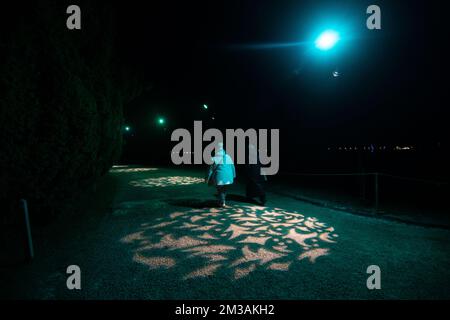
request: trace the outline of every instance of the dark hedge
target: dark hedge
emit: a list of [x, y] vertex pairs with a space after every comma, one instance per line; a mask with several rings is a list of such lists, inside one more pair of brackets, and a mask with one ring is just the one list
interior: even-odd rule
[[[63, 1], [39, 1], [30, 3], [28, 7], [12, 9], [2, 19], [0, 82], [0, 133], [1, 141], [0, 164], [0, 200], [3, 208], [0, 214], [3, 222], [10, 220], [11, 214], [21, 198], [27, 199], [34, 211], [44, 216], [54, 216], [60, 213], [80, 191], [94, 184], [98, 178], [105, 174], [116, 159], [120, 156], [122, 143], [123, 105], [129, 94], [122, 88], [124, 70], [119, 70], [114, 41], [115, 29], [115, 13], [104, 3], [82, 1], [78, 3], [82, 9], [82, 30], [74, 31], [66, 29], [66, 8], [70, 3]], [[137, 90], [128, 86], [127, 90]]]

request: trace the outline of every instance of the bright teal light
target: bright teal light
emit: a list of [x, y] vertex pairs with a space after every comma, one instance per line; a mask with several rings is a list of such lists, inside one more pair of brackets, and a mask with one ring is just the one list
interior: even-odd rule
[[325, 51], [329, 50], [335, 46], [340, 39], [339, 33], [333, 30], [327, 30], [323, 32], [322, 32], [316, 40], [315, 43], [316, 48]]
[[208, 109], [208, 105], [204, 104], [203, 103], [203, 108], [206, 109]]
[[126, 130], [127, 132], [131, 130], [130, 126], [125, 126], [124, 130], [125, 128], [125, 132]]
[[165, 119], [163, 118], [158, 118], [158, 122], [161, 126], [162, 125], [165, 123]]

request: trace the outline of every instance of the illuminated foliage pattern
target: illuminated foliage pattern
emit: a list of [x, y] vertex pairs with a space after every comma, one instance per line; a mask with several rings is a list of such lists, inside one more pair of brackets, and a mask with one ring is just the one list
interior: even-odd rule
[[170, 269], [174, 267], [185, 259], [198, 258], [202, 259], [202, 265], [198, 268], [189, 271], [182, 276], [184, 280], [215, 275], [219, 271], [229, 272], [230, 277], [235, 280], [245, 277], [259, 268], [276, 272], [288, 271], [292, 264], [299, 261], [306, 260], [313, 263], [319, 258], [330, 254], [330, 248], [336, 241], [338, 235], [334, 232], [334, 228], [320, 222], [316, 218], [308, 217], [296, 212], [290, 212], [277, 208], [250, 206], [235, 206], [227, 208], [194, 209], [186, 212], [174, 212], [166, 218], [159, 218], [155, 224], [143, 224], [140, 230], [123, 238], [121, 242], [137, 245], [134, 255], [134, 261], [146, 265], [152, 269]]
[[194, 177], [180, 176], [172, 176], [168, 177], [150, 178], [139, 180], [129, 182], [131, 186], [138, 187], [162, 187], [181, 186], [204, 183], [204, 179]]
[[129, 173], [146, 172], [159, 170], [156, 168], [136, 168], [118, 167], [114, 166], [110, 171], [110, 172], [115, 173]]

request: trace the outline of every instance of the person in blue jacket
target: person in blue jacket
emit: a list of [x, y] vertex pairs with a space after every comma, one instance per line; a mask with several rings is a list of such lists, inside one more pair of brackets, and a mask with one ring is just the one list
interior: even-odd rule
[[235, 167], [231, 157], [227, 154], [223, 148], [223, 143], [219, 143], [214, 157], [212, 159], [212, 163], [209, 169], [208, 174], [207, 181], [209, 185], [214, 185], [217, 190], [219, 198], [219, 205], [225, 208], [226, 204], [226, 193], [229, 186], [233, 183], [236, 176]]

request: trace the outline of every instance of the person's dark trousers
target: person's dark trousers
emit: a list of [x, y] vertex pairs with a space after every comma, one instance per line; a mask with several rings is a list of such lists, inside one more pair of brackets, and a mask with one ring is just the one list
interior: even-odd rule
[[217, 188], [219, 200], [219, 204], [222, 206], [226, 205], [225, 204], [226, 198], [227, 185], [218, 185]]
[[266, 201], [266, 194], [264, 188], [264, 184], [265, 180], [260, 172], [261, 168], [260, 164], [249, 164], [245, 167], [246, 173], [246, 197], [250, 199], [257, 197], [260, 199], [261, 204], [265, 205]]
[[255, 197], [259, 198], [262, 204], [265, 204], [266, 200], [266, 194], [263, 186], [263, 182], [257, 182], [252, 180], [248, 180], [250, 181], [247, 181], [246, 190], [246, 197], [250, 199]]

